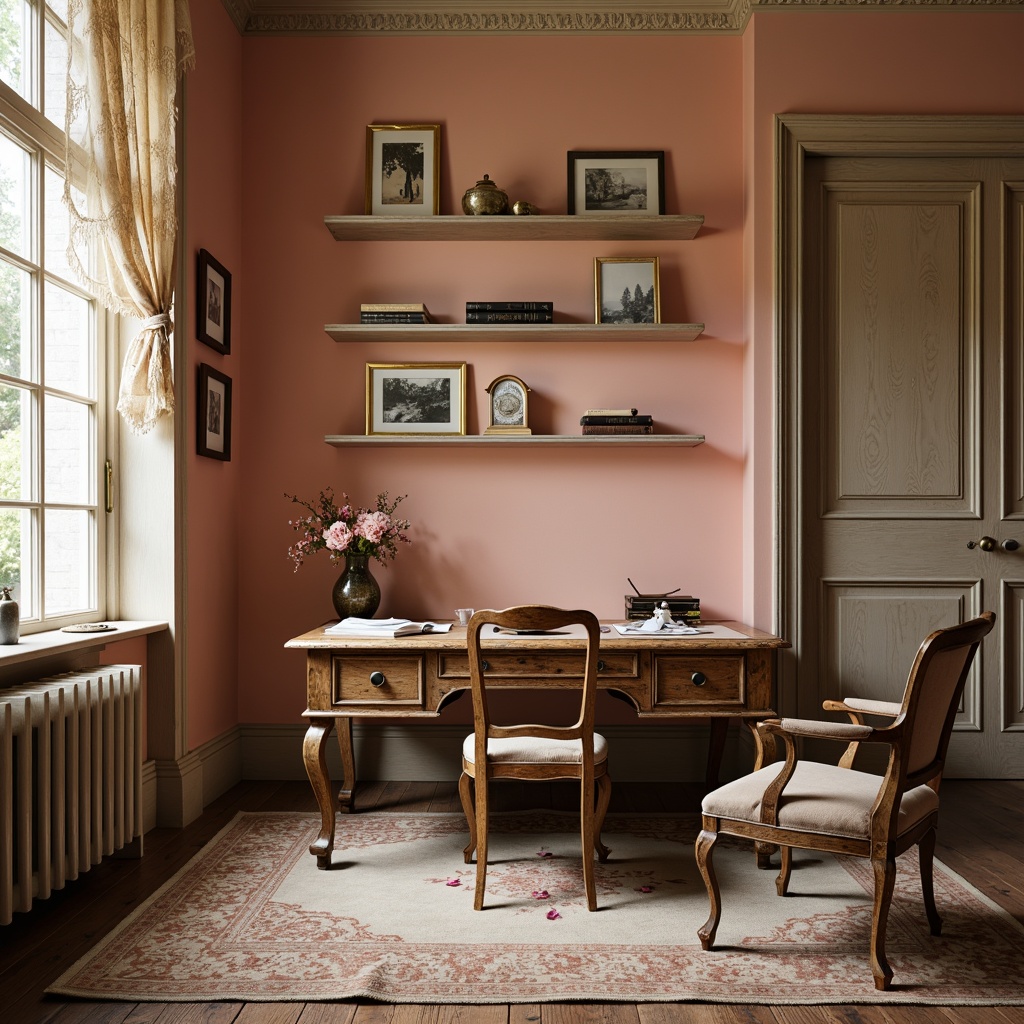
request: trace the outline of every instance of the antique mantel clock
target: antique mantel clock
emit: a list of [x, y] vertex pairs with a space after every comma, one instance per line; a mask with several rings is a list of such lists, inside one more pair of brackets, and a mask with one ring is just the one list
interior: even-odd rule
[[530, 389], [522, 380], [513, 375], [503, 375], [494, 379], [485, 389], [489, 394], [489, 424], [485, 431], [486, 434], [532, 434], [528, 423], [528, 397]]

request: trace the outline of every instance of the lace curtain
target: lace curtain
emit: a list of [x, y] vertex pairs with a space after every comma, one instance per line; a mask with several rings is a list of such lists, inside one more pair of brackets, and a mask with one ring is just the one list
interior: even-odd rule
[[[131, 431], [142, 435], [175, 406], [170, 356], [171, 312], [176, 272], [176, 207], [175, 96], [179, 76], [195, 63], [188, 0], [70, 0], [68, 7], [69, 44], [66, 128], [70, 145], [64, 199], [72, 217], [68, 255], [73, 269], [92, 287], [107, 309], [142, 321], [139, 332], [130, 345], [123, 364], [117, 408]], [[70, 169], [80, 161], [84, 176], [84, 210], [75, 203]]]

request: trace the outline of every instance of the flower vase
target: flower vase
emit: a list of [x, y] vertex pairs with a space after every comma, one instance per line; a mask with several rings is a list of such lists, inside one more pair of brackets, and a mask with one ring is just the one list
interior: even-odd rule
[[336, 612], [340, 619], [352, 616], [367, 618], [372, 618], [379, 606], [381, 598], [380, 587], [370, 571], [368, 564], [369, 555], [347, 552], [345, 556], [345, 568], [335, 584], [332, 593], [332, 599]]

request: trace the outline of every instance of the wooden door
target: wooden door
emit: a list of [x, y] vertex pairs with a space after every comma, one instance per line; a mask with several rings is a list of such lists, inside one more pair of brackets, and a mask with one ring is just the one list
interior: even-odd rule
[[795, 550], [792, 604], [800, 640], [793, 694], [799, 715], [821, 717], [821, 700], [839, 695], [899, 700], [916, 647], [931, 630], [992, 608], [998, 615], [997, 629], [986, 641], [965, 693], [951, 744], [947, 775], [965, 777], [1023, 777], [1024, 773], [1024, 473], [1022, 331], [1024, 224], [1024, 157], [957, 155], [955, 146], [940, 155], [807, 155], [803, 163], [801, 331], [795, 332], [797, 479], [790, 521]]

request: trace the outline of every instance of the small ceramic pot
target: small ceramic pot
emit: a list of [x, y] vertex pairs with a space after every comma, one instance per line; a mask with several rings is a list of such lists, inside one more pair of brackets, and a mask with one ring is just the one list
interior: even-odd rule
[[502, 190], [485, 174], [483, 178], [477, 182], [475, 186], [467, 190], [462, 199], [462, 207], [465, 214], [470, 215], [490, 215], [507, 214], [509, 210], [509, 202], [507, 193]]

